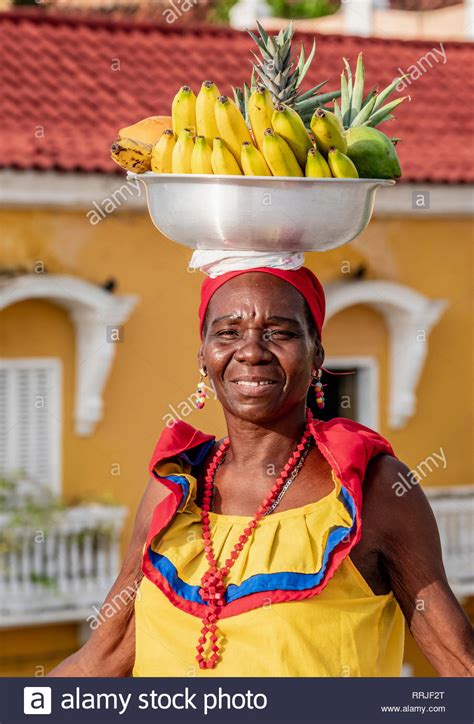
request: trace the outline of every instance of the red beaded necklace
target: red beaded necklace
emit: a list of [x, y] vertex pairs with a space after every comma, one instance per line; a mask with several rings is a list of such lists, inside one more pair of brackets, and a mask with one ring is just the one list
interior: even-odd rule
[[[218, 567], [212, 544], [209, 520], [209, 515], [214, 488], [214, 479], [216, 470], [225, 455], [230, 443], [229, 438], [226, 437], [215, 454], [206, 471], [201, 516], [205, 553], [209, 564], [209, 568], [202, 578], [199, 592], [202, 598], [207, 604], [207, 611], [203, 618], [203, 625], [197, 647], [197, 660], [201, 669], [210, 669], [215, 667], [220, 657], [219, 653], [220, 647], [218, 643], [217, 622], [221, 610], [225, 603], [225, 595], [226, 587], [224, 581], [247, 541], [260, 520], [274, 502], [299, 459], [311, 434], [310, 425], [313, 415], [308, 407], [306, 413], [306, 428], [301, 440], [296, 449], [290, 457], [268, 495], [262, 502], [253, 518], [239, 538], [223, 567]], [[207, 643], [210, 647], [210, 651], [204, 657], [204, 651]]]

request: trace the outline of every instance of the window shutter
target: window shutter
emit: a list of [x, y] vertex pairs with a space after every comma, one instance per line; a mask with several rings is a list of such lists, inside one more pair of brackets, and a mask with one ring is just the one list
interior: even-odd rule
[[60, 493], [61, 427], [61, 360], [49, 358], [26, 358], [0, 360], [0, 473], [5, 476], [24, 475], [31, 480], [47, 486], [55, 493]]

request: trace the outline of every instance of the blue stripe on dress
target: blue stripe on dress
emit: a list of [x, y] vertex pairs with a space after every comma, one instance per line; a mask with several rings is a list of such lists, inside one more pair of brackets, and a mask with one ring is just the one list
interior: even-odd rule
[[182, 475], [178, 474], [179, 475], [174, 475], [160, 476], [158, 477], [165, 478], [171, 481], [176, 484], [182, 489], [183, 497], [180, 502], [181, 506], [182, 501], [186, 499], [189, 494], [190, 487], [189, 480]]
[[[315, 573], [304, 573], [284, 572], [261, 574], [256, 574], [243, 581], [239, 585], [230, 584], [226, 591], [226, 603], [230, 603], [235, 600], [254, 593], [277, 590], [301, 591], [315, 587], [323, 580], [329, 557], [333, 551], [345, 537], [352, 533], [355, 523], [355, 505], [351, 495], [345, 488], [341, 486], [341, 491], [344, 504], [352, 518], [352, 524], [350, 528], [342, 526], [333, 529], [328, 537], [320, 570]], [[153, 565], [163, 576], [176, 593], [186, 600], [198, 603], [205, 603], [199, 593], [200, 585], [191, 585], [182, 580], [178, 575], [176, 567], [163, 555], [158, 553], [149, 547], [148, 554]], [[168, 476], [174, 479], [175, 476]]]

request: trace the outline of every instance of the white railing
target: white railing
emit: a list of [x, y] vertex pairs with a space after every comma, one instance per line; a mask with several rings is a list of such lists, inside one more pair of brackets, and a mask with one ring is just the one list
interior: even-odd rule
[[15, 526], [11, 513], [1, 513], [0, 519], [0, 627], [7, 627], [49, 622], [81, 620], [91, 614], [91, 607], [100, 605], [116, 577], [120, 563], [120, 538], [127, 509], [120, 507], [93, 504], [74, 507], [57, 512], [51, 522], [44, 531]]
[[474, 485], [438, 488], [425, 486], [424, 490], [433, 509], [438, 524], [443, 552], [443, 559], [448, 579], [454, 592], [460, 599], [474, 594]]

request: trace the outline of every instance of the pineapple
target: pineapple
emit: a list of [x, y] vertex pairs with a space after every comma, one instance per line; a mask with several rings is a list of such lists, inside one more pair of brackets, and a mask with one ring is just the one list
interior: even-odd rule
[[323, 81], [301, 95], [298, 90], [312, 62], [315, 53], [316, 45], [314, 41], [310, 55], [307, 59], [302, 45], [297, 64], [296, 59], [293, 55], [291, 45], [294, 34], [292, 22], [275, 36], [269, 35], [257, 21], [258, 35], [248, 31], [258, 48], [261, 57], [255, 52], [250, 88], [245, 82], [243, 89], [238, 88], [234, 89], [235, 99], [245, 117], [248, 99], [252, 91], [261, 86], [269, 90], [275, 103], [283, 103], [295, 109], [308, 126], [314, 110], [337, 98], [342, 94], [339, 90], [317, 95], [318, 90], [328, 81]]
[[374, 127], [395, 117], [391, 112], [410, 96], [398, 98], [386, 104], [382, 105], [388, 97], [405, 76], [397, 77], [384, 89], [378, 94], [376, 86], [364, 97], [365, 72], [361, 53], [359, 53], [355, 74], [353, 79], [349, 62], [344, 58], [345, 71], [341, 73], [341, 84], [340, 105], [334, 100], [334, 112], [346, 130], [350, 128], [361, 126]]
[[364, 97], [365, 72], [361, 52], [358, 57], [354, 79], [347, 59], [343, 58], [345, 69], [341, 75], [341, 85], [340, 108], [336, 99], [334, 103], [334, 112], [345, 130], [345, 136], [347, 143], [347, 154], [355, 165], [361, 178], [399, 178], [402, 173], [394, 142], [401, 139], [391, 139], [374, 127], [394, 118], [392, 111], [409, 96], [398, 98], [384, 105], [384, 101], [389, 97], [404, 76], [396, 78], [378, 94], [375, 87]]

